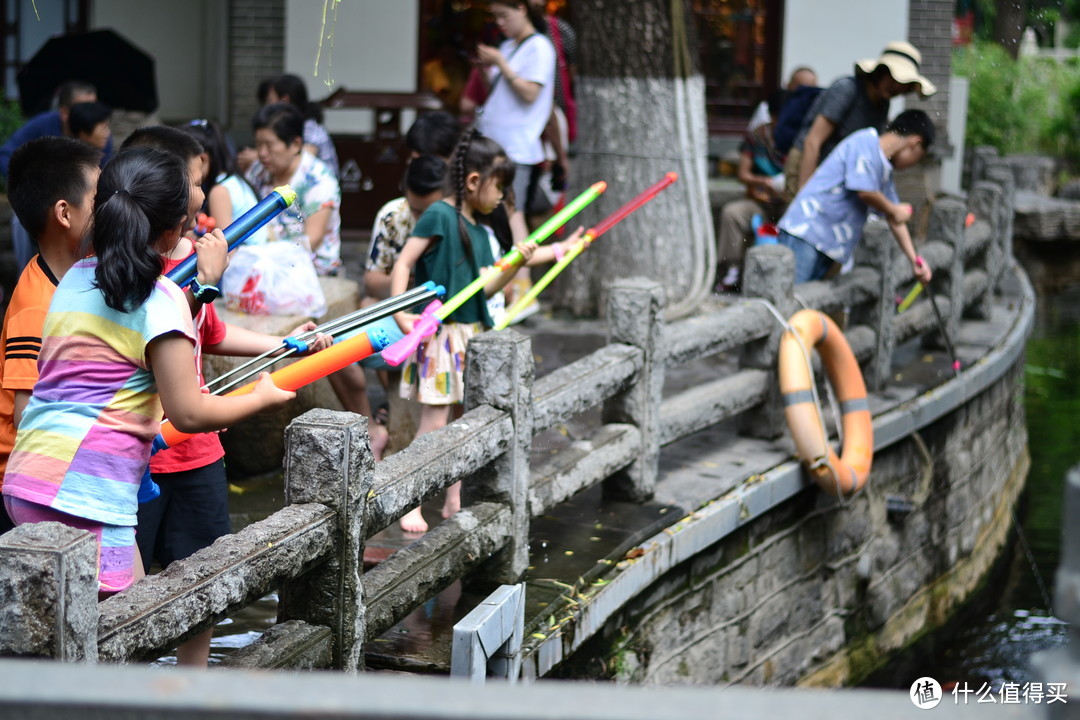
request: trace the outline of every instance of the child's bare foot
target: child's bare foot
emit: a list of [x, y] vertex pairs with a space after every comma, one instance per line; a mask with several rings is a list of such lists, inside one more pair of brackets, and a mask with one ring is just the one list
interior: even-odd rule
[[461, 483], [457, 482], [447, 488], [444, 504], [441, 515], [444, 519], [448, 519], [459, 511], [461, 506], [460, 494], [461, 488]]
[[428, 525], [424, 519], [421, 507], [416, 507], [399, 520], [399, 524], [402, 530], [407, 533], [415, 533], [420, 534], [425, 533], [428, 529]]
[[389, 434], [387, 428], [383, 425], [372, 423], [369, 426], [369, 434], [371, 451], [376, 462], [381, 461], [384, 452], [389, 443]]

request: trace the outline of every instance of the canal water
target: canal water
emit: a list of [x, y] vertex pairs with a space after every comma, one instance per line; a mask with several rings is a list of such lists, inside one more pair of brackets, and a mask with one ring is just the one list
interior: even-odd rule
[[1040, 293], [1035, 328], [1027, 346], [1025, 395], [1031, 466], [1024, 497], [1017, 511], [1017, 528], [1010, 546], [980, 593], [943, 630], [922, 641], [866, 681], [864, 685], [908, 690], [915, 680], [926, 675], [935, 678], [948, 690], [955, 682], [974, 690], [987, 683], [998, 697], [1003, 683], [1018, 684], [1061, 681], [1036, 676], [1030, 662], [1031, 654], [1063, 645], [1067, 638], [1067, 626], [1052, 614], [1054, 576], [1060, 553], [1064, 480], [1067, 470], [1080, 461], [1080, 345], [1080, 282]]

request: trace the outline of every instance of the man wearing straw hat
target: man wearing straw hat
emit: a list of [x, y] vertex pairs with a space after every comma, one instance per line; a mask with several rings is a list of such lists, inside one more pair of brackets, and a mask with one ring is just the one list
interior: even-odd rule
[[870, 127], [882, 130], [887, 122], [890, 99], [917, 90], [923, 98], [936, 93], [936, 87], [920, 73], [921, 54], [912, 44], [901, 41], [887, 43], [879, 58], [856, 62], [854, 75], [839, 79], [817, 98], [807, 114], [785, 162], [785, 195], [790, 201], [818, 166], [840, 141], [859, 129]]

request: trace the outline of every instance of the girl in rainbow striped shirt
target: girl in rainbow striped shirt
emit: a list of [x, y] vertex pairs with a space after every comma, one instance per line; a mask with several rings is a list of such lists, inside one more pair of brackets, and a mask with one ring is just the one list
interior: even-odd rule
[[[191, 188], [187, 166], [174, 155], [145, 147], [124, 151], [103, 169], [97, 187], [92, 233], [93, 256], [77, 262], [58, 285], [44, 325], [38, 380], [22, 418], [4, 478], [3, 497], [14, 523], [54, 521], [93, 532], [99, 543], [99, 583], [102, 594], [123, 591], [143, 573], [134, 540], [138, 491], [164, 411], [178, 429], [192, 433], [222, 429], [258, 411], [286, 403], [295, 393], [278, 389], [264, 373], [252, 394], [230, 398], [201, 393], [194, 360], [194, 333], [189, 306], [181, 289], [162, 275], [162, 255], [176, 245], [187, 225]], [[218, 231], [197, 241], [197, 247], [225, 242]]]

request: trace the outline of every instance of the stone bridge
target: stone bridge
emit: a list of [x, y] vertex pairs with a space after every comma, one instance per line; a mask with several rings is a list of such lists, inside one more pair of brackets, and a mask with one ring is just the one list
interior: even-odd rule
[[[610, 291], [605, 341], [598, 349], [538, 378], [534, 357], [550, 348], [551, 334], [487, 333], [469, 345], [465, 417], [375, 465], [363, 417], [316, 409], [292, 421], [285, 434], [285, 508], [104, 602], [97, 603], [91, 536], [57, 525], [26, 526], [0, 537], [0, 654], [124, 664], [152, 658], [278, 588], [279, 622], [225, 664], [246, 668], [335, 668], [351, 671], [392, 665], [394, 627], [459, 580], [477, 602], [501, 585], [500, 635], [478, 624], [469, 665], [515, 678], [600, 675], [633, 682], [832, 686], [855, 682], [895, 651], [946, 619], [982, 580], [1004, 542], [1029, 463], [1022, 397], [1024, 341], [1031, 327], [1035, 295], [1011, 256], [1015, 176], [1001, 163], [985, 162], [967, 203], [943, 198], [932, 209], [929, 238], [920, 250], [935, 270], [934, 293], [965, 369], [954, 377], [950, 358], [937, 347], [938, 324], [926, 298], [897, 316], [894, 298], [914, 281], [884, 224], [869, 224], [852, 274], [795, 287], [790, 252], [777, 246], [750, 249], [742, 300], [706, 309], [686, 321], [664, 323], [662, 289], [646, 279], [618, 281]], [[844, 502], [808, 484], [793, 456], [776, 383], [776, 351], [785, 318], [802, 305], [841, 317], [870, 389], [875, 433], [875, 466], [867, 490]], [[363, 551], [405, 512], [459, 480], [464, 480], [464, 510], [366, 571]], [[449, 672], [451, 651], [448, 637], [420, 670]], [[564, 549], [559, 537], [583, 530], [589, 551]], [[597, 512], [623, 528], [611, 533]]]

